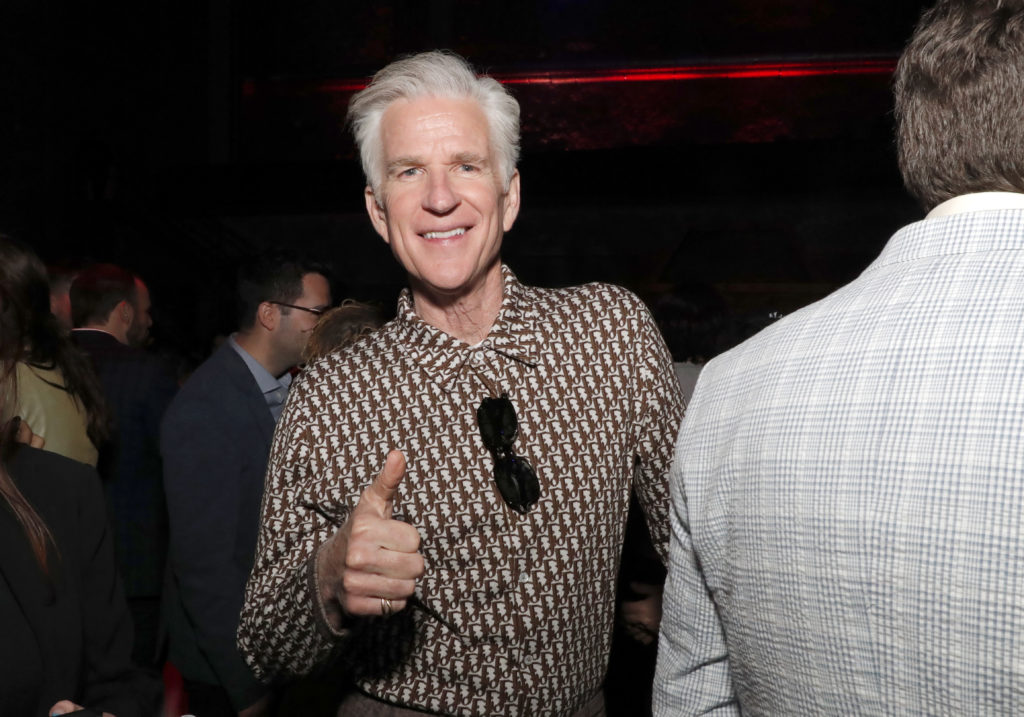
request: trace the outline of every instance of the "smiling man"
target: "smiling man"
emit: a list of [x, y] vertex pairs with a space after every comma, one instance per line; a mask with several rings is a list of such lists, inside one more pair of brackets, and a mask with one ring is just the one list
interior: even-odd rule
[[524, 286], [499, 258], [503, 235], [514, 225], [520, 202], [518, 104], [497, 81], [476, 75], [461, 57], [435, 51], [400, 60], [381, 70], [348, 110], [368, 182], [365, 205], [374, 226], [409, 276], [394, 322], [310, 366], [293, 388], [272, 445], [257, 560], [248, 587], [238, 639], [251, 668], [264, 680], [326, 666], [359, 688], [342, 701], [340, 715], [458, 714], [603, 715], [601, 684], [607, 666], [619, 555], [631, 487], [636, 487], [658, 547], [665, 556], [667, 492], [665, 478], [683, 406], [670, 358], [643, 303], [622, 288], [599, 284], [553, 291]]

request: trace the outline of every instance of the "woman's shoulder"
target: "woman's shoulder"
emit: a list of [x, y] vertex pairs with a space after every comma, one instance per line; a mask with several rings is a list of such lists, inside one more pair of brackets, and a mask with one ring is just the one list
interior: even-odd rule
[[42, 383], [59, 389], [66, 390], [64, 377], [59, 367], [55, 365], [47, 366], [39, 366], [22, 361], [17, 363], [16, 369], [19, 391], [26, 385], [30, 386], [37, 383]]
[[91, 466], [55, 453], [21, 445], [6, 466], [12, 479], [26, 499], [43, 514], [48, 524], [53, 513], [63, 514], [66, 510], [80, 507], [83, 500], [89, 501], [101, 493], [98, 475]]

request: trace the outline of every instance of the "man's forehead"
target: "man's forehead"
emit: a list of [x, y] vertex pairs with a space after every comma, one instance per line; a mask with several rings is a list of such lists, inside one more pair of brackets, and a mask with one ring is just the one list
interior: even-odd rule
[[390, 105], [382, 117], [381, 127], [384, 149], [389, 161], [405, 155], [414, 155], [440, 142], [466, 145], [450, 149], [454, 153], [472, 153], [483, 154], [489, 151], [490, 139], [487, 118], [479, 104], [471, 99], [426, 96], [418, 98], [397, 100]]
[[324, 293], [330, 302], [330, 285], [328, 279], [323, 274], [314, 271], [306, 273], [302, 275], [302, 294], [307, 297], [312, 294]]

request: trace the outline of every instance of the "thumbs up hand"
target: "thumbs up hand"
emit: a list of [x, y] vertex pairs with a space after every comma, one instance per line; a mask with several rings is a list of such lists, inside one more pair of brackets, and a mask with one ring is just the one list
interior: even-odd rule
[[335, 629], [340, 629], [345, 614], [371, 616], [388, 615], [405, 607], [415, 588], [415, 580], [424, 573], [424, 560], [419, 552], [420, 536], [414, 527], [391, 518], [394, 497], [405, 475], [406, 461], [401, 451], [391, 451], [380, 473], [364, 491], [348, 519], [318, 551], [316, 566], [320, 595], [328, 620]]

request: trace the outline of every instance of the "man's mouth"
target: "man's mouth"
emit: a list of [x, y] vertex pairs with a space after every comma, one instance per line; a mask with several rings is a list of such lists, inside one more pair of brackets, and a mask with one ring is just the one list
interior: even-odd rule
[[436, 231], [426, 232], [421, 235], [426, 239], [445, 239], [450, 238], [464, 234], [466, 231], [466, 227], [461, 227], [445, 231]]

